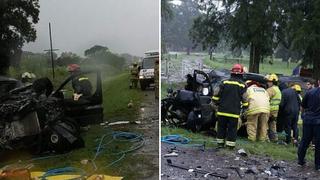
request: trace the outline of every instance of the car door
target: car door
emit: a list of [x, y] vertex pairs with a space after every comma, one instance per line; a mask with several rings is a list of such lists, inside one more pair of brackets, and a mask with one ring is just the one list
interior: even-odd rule
[[[78, 122], [82, 126], [86, 126], [91, 124], [95, 124], [99, 123], [103, 121], [103, 108], [102, 99], [103, 101], [102, 92], [101, 75], [100, 71], [85, 71], [87, 72], [82, 72], [75, 75], [72, 75], [65, 80], [55, 92], [57, 94], [63, 94], [63, 102], [66, 116], [72, 118]], [[74, 100], [73, 94], [72, 83], [73, 80], [84, 76], [88, 78], [92, 85], [92, 95], [83, 99], [81, 98], [78, 100]]]

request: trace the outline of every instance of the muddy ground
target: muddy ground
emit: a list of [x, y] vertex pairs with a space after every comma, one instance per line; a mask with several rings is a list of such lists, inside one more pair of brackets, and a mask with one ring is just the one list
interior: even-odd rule
[[[238, 154], [238, 150], [211, 149], [206, 149], [195, 147], [176, 146], [163, 143], [161, 145], [161, 179], [166, 180], [175, 180], [192, 179], [196, 180], [201, 179], [223, 179], [206, 174], [207, 173], [216, 173], [223, 176], [227, 176], [227, 179], [305, 179], [320, 179], [320, 173], [314, 170], [313, 162], [309, 162], [305, 167], [299, 167], [296, 162], [281, 160], [273, 160], [272, 158], [265, 156], [256, 156], [252, 155], [244, 156]], [[163, 157], [167, 154], [173, 152], [171, 151], [177, 152], [178, 156], [176, 157]], [[187, 170], [174, 167], [168, 165], [168, 159], [173, 165], [177, 165], [189, 169]], [[230, 168], [238, 168], [240, 175], [235, 170]], [[198, 170], [201, 171], [205, 171], [205, 173], [200, 172], [194, 172]]]
[[[141, 121], [141, 124], [130, 124], [125, 126], [121, 125], [113, 126], [112, 129], [117, 130], [138, 132], [144, 135], [145, 141], [145, 145], [140, 149], [130, 154], [129, 161], [123, 164], [132, 171], [135, 171], [136, 173], [133, 178], [134, 179], [139, 179], [154, 180], [159, 179], [159, 110], [159, 106], [158, 101], [155, 100], [154, 91], [149, 89], [150, 90], [143, 91], [144, 99], [139, 108], [139, 112], [137, 112], [139, 115], [137, 119], [131, 119], [134, 121]], [[125, 179], [132, 179], [130, 176]], [[114, 122], [114, 118], [112, 121]]]

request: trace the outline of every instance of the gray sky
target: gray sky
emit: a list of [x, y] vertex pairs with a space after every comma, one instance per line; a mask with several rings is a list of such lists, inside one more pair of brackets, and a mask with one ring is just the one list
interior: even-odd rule
[[159, 43], [159, 0], [40, 0], [40, 20], [36, 26], [37, 32], [37, 41], [24, 45], [23, 50], [34, 52], [42, 52], [49, 47], [48, 23], [51, 22], [53, 39], [53, 48], [60, 49], [59, 53], [66, 51], [71, 51], [83, 56], [85, 50], [96, 44], [107, 46], [111, 51], [119, 53], [129, 53], [133, 55], [137, 55], [142, 56], [145, 51], [150, 50], [158, 49]]

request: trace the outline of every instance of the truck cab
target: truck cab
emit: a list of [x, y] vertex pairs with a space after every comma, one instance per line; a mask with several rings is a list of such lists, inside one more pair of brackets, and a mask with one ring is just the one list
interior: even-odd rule
[[144, 90], [148, 87], [149, 87], [153, 84], [154, 86], [154, 72], [155, 60], [159, 58], [159, 52], [156, 50], [152, 51], [149, 51], [145, 52], [145, 56], [142, 61], [139, 73], [139, 81], [141, 89]]

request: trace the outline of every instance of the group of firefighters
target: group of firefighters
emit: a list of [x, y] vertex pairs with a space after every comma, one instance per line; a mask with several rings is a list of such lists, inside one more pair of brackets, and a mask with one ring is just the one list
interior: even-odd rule
[[[303, 99], [301, 93], [302, 90], [300, 84], [294, 84], [290, 87], [285, 87], [285, 85], [279, 87], [279, 80], [277, 74], [270, 74], [265, 77], [267, 81], [267, 87], [257, 81], [251, 80], [244, 82], [242, 77], [244, 73], [243, 65], [235, 64], [231, 70], [231, 76], [229, 79], [222, 81], [221, 85], [214, 92], [212, 99], [217, 106], [217, 110], [216, 114], [218, 118], [217, 135], [217, 142], [220, 147], [227, 147], [233, 149], [236, 144], [238, 122], [242, 114], [247, 119], [246, 126], [249, 141], [267, 141], [278, 142], [277, 132], [285, 130], [286, 136], [285, 144], [293, 143], [298, 146], [298, 157], [300, 165], [304, 165], [306, 151], [312, 140], [315, 145], [315, 158], [316, 170], [320, 169], [320, 92], [319, 88], [313, 88], [310, 81], [307, 84], [307, 92]], [[298, 121], [300, 112], [302, 112], [303, 126], [303, 135], [299, 144], [298, 141]], [[291, 136], [293, 133], [293, 139]]]

